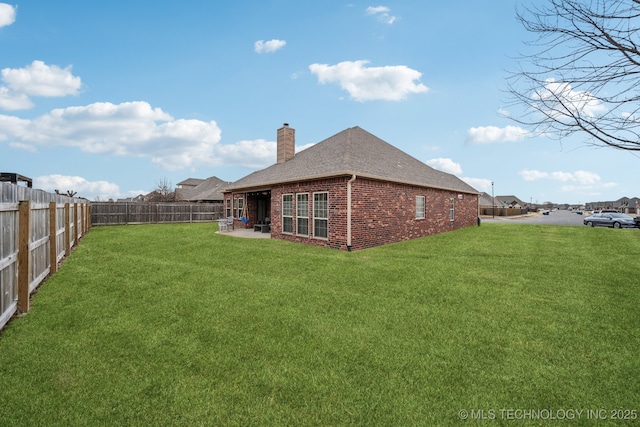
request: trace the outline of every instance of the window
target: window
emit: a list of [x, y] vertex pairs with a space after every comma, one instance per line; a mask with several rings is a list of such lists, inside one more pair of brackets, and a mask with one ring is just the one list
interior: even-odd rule
[[450, 209], [449, 207], [450, 215], [450, 221], [454, 221], [455, 219], [455, 205], [454, 198], [450, 198]]
[[319, 238], [328, 238], [328, 193], [324, 192], [325, 193], [314, 193], [313, 206], [314, 225], [313, 236]]
[[424, 219], [425, 217], [425, 196], [416, 196], [416, 219]]
[[282, 233], [293, 233], [293, 194], [286, 194], [282, 196]]
[[236, 218], [241, 218], [243, 215], [243, 200], [244, 199], [241, 198], [237, 199], [237, 213]]
[[308, 236], [309, 232], [309, 207], [308, 203], [309, 199], [309, 195], [306, 193], [301, 194], [297, 194], [296, 205], [297, 235], [303, 235]]
[[238, 200], [239, 199], [235, 198], [233, 200], [233, 214], [232, 214], [235, 218], [236, 214], [238, 205]]
[[231, 212], [231, 199], [229, 198], [230, 199], [226, 199], [226, 217], [230, 217], [232, 215]]

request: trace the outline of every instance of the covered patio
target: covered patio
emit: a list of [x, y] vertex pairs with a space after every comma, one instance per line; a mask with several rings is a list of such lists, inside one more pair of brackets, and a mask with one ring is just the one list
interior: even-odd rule
[[[271, 191], [263, 188], [258, 190], [234, 192], [224, 192], [226, 212], [226, 218], [233, 217], [234, 219], [233, 229], [243, 228], [247, 223], [253, 232], [255, 225], [261, 225], [268, 224], [271, 216]], [[270, 233], [266, 233], [268, 237]]]

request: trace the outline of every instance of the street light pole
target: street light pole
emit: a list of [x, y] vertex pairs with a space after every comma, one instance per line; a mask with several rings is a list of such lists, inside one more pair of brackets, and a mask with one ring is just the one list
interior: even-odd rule
[[495, 219], [495, 207], [494, 190], [494, 183], [493, 181], [491, 182], [492, 188], [492, 218]]

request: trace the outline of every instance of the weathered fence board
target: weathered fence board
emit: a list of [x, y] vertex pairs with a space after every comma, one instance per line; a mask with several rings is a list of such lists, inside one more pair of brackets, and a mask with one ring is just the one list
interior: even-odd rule
[[91, 225], [116, 225], [137, 224], [170, 223], [211, 222], [223, 218], [223, 208], [222, 204], [204, 203], [191, 204], [183, 203], [146, 203], [112, 202], [91, 202]]
[[494, 207], [496, 208], [488, 207], [480, 207], [480, 215], [489, 216], [510, 216], [523, 215], [528, 213], [528, 209], [510, 208]]
[[0, 329], [5, 325], [17, 310], [29, 312], [29, 296], [48, 275], [56, 271], [58, 263], [70, 250], [88, 230], [90, 224], [89, 217], [89, 206], [87, 201], [49, 193], [9, 183], [0, 183]]

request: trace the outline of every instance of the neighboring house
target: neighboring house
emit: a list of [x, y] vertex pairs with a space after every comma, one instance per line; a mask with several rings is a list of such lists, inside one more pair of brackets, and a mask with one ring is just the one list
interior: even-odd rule
[[479, 204], [480, 208], [485, 208], [500, 207], [499, 203], [497, 206], [498, 202], [487, 193], [485, 192], [484, 192], [480, 194], [479, 200]]
[[295, 130], [286, 124], [277, 131], [277, 163], [267, 168], [250, 174], [226, 187], [224, 196], [226, 215], [236, 217], [235, 227], [244, 227], [243, 216], [251, 225], [271, 219], [271, 238], [346, 250], [357, 250], [417, 238], [477, 224], [479, 192], [458, 178], [430, 167], [359, 127], [350, 128], [295, 154]]
[[185, 180], [180, 182], [176, 185], [177, 189], [192, 189], [205, 181], [205, 179], [195, 178], [188, 178]]
[[222, 204], [224, 196], [223, 195], [223, 191], [224, 187], [231, 184], [214, 176], [204, 180], [191, 178], [178, 184], [179, 186], [175, 189], [176, 197], [176, 201], [182, 201], [194, 203], [215, 203]]
[[[147, 202], [146, 197], [147, 199], [147, 195], [141, 194], [135, 197], [123, 198], [116, 199], [117, 204], [118, 203], [143, 203]], [[109, 202], [113, 202], [112, 198], [111, 200], [110, 198]]]
[[523, 202], [515, 196], [511, 195], [505, 196], [495, 196], [496, 206], [507, 208], [513, 208], [520, 209], [524, 207], [525, 203]]
[[585, 209], [590, 210], [615, 209], [621, 212], [626, 213], [640, 213], [640, 199], [637, 197], [629, 198], [627, 197], [623, 197], [615, 201], [606, 201], [590, 202], [585, 204]]

